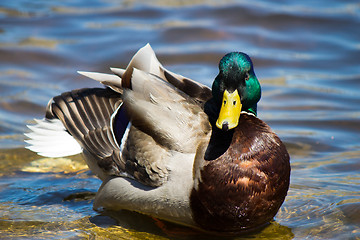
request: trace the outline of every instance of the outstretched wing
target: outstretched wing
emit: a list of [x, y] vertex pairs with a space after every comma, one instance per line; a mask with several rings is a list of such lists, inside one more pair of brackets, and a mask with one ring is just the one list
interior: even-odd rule
[[111, 119], [112, 115], [119, 107], [122, 104], [121, 95], [107, 88], [92, 88], [90, 89], [81, 89], [63, 93], [61, 95], [54, 97], [47, 107], [46, 118], [51, 119], [58, 118], [63, 124], [72, 137], [76, 139], [82, 148], [86, 150], [97, 159], [97, 164], [107, 175], [120, 175], [124, 168], [124, 164], [120, 159], [120, 150], [112, 132]]
[[56, 121], [53, 119], [59, 119], [65, 127], [66, 131], [77, 141], [85, 153], [88, 165], [99, 177], [103, 179], [110, 175], [125, 176], [132, 177], [149, 186], [159, 186], [168, 180], [168, 162], [173, 152], [195, 153], [199, 140], [209, 135], [211, 129], [207, 116], [203, 110], [203, 103], [211, 97], [211, 90], [206, 86], [166, 70], [158, 61], [149, 44], [148, 45], [138, 51], [125, 70], [119, 69], [111, 69], [117, 75], [87, 72], [78, 72], [111, 87], [103, 89], [99, 88], [74, 90], [53, 98], [48, 106], [46, 114], [46, 121]]
[[121, 92], [123, 88], [132, 88], [133, 84], [131, 79], [133, 73], [133, 69], [138, 69], [147, 73], [157, 76], [173, 85], [175, 87], [189, 96], [193, 99], [201, 103], [204, 103], [212, 97], [211, 89], [207, 86], [185, 77], [167, 70], [158, 60], [150, 44], [148, 44], [140, 49], [132, 58], [126, 69], [116, 68], [111, 68], [111, 71], [116, 75], [80, 71], [79, 73], [98, 81], [110, 87], [116, 91]]
[[131, 79], [133, 85], [132, 89], [124, 89], [124, 106], [132, 124], [140, 130], [152, 137], [157, 143], [167, 149], [181, 152], [190, 153], [195, 152], [195, 147], [198, 143], [200, 139], [210, 131], [210, 125], [207, 116], [204, 112], [200, 104], [189, 96], [165, 81], [154, 75], [135, 69]]

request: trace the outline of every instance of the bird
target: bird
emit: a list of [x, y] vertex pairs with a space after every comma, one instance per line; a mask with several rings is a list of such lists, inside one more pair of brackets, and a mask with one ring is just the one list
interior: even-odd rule
[[93, 209], [100, 211], [116, 211], [125, 209], [206, 232], [221, 234], [238, 234], [255, 230], [267, 225], [274, 218], [284, 201], [289, 188], [290, 178], [290, 158], [285, 145], [269, 126], [257, 117], [257, 104], [261, 97], [261, 86], [256, 76], [251, 58], [243, 52], [231, 52], [222, 57], [219, 63], [219, 72], [212, 84], [212, 88], [166, 69], [159, 61], [150, 45], [146, 45], [137, 51], [126, 68], [111, 68], [112, 74], [80, 71], [78, 73], [102, 83], [102, 87], [76, 89], [53, 97], [47, 105], [45, 117], [28, 126], [30, 130], [26, 134], [27, 148], [43, 156], [50, 157], [63, 157], [82, 153], [85, 161], [92, 172], [101, 179], [102, 183], [94, 198]]

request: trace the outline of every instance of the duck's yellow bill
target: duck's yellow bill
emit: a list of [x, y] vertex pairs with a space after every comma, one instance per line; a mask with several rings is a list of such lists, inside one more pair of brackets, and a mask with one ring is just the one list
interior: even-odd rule
[[239, 94], [238, 95], [238, 90], [233, 91], [235, 92], [230, 93], [226, 90], [225, 90], [223, 95], [223, 99], [222, 104], [220, 111], [219, 116], [216, 122], [216, 126], [220, 129], [224, 130], [228, 130], [234, 128], [238, 125], [239, 120], [242, 107], [242, 106]]

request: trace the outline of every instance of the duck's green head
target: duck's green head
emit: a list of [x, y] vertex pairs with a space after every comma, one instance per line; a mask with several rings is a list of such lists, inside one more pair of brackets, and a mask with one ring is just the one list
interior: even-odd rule
[[250, 58], [247, 54], [240, 52], [233, 52], [225, 55], [221, 60], [219, 64], [219, 73], [215, 79], [212, 86], [212, 91], [213, 97], [220, 110], [219, 112], [219, 116], [216, 122], [216, 126], [221, 129], [226, 130], [234, 128], [238, 125], [239, 118], [242, 110], [257, 115], [257, 103], [261, 97], [261, 86], [255, 74], [252, 62]]

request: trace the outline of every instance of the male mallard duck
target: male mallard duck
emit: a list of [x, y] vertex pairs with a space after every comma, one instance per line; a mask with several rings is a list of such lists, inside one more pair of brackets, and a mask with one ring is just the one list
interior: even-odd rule
[[103, 182], [94, 201], [94, 209], [120, 210], [125, 209], [142, 213], [158, 218], [212, 232], [235, 233], [254, 229], [267, 223], [274, 217], [284, 200], [288, 190], [290, 173], [289, 155], [283, 143], [267, 124], [257, 118], [257, 104], [261, 95], [261, 88], [254, 71], [252, 62], [248, 55], [240, 52], [233, 52], [224, 56], [219, 63], [219, 72], [211, 88], [169, 71], [160, 64], [150, 46], [146, 45], [136, 53], [125, 70], [112, 68], [115, 75], [86, 72], [79, 73], [99, 81], [109, 87], [74, 90], [55, 97], [48, 103], [45, 120], [37, 120], [37, 124], [29, 127], [33, 132], [26, 134], [30, 139], [28, 148], [43, 156], [58, 157], [75, 154], [82, 152], [89, 167]]

